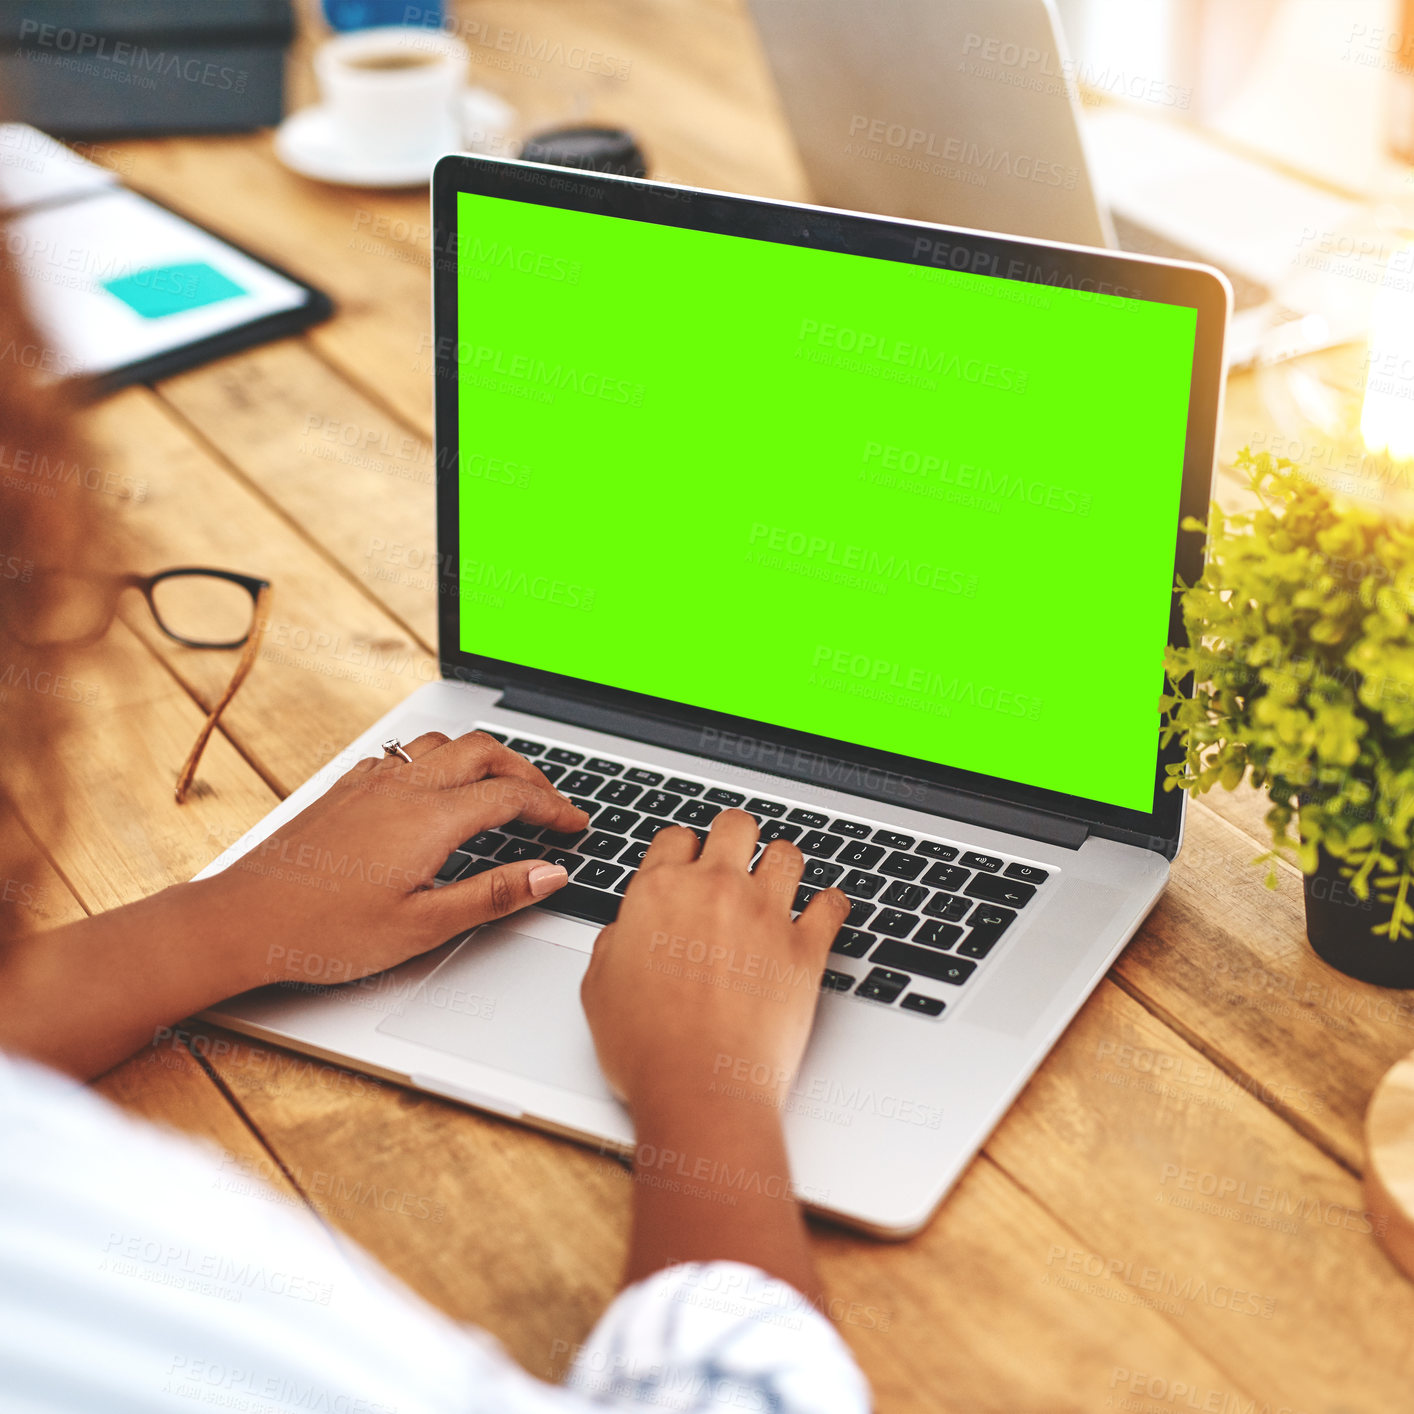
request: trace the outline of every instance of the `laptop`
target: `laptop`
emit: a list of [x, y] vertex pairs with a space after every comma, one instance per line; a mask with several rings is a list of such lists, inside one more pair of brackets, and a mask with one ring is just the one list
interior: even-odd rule
[[1213, 270], [1088, 249], [512, 161], [444, 156], [432, 180], [441, 674], [384, 717], [205, 871], [230, 864], [387, 739], [485, 729], [527, 757], [594, 817], [575, 841], [516, 824], [473, 837], [445, 863], [442, 881], [539, 854], [565, 862], [571, 882], [543, 904], [475, 931], [388, 973], [344, 986], [269, 987], [213, 1007], [211, 1021], [615, 1153], [632, 1150], [630, 1120], [600, 1075], [577, 992], [599, 929], [615, 915], [652, 834], [670, 820], [704, 831], [722, 808], [742, 807], [809, 861], [795, 906], [837, 884], [855, 905], [829, 957], [813, 1037], [783, 1115], [796, 1190], [810, 1209], [884, 1238], [919, 1231], [1160, 895], [1182, 835], [1183, 793], [1163, 791], [1158, 711], [1164, 644], [1183, 634], [1171, 586], [1201, 573], [1202, 539], [1179, 522], [1207, 512], [1231, 291]]
[[[1154, 224], [1152, 207], [1143, 214], [1102, 200], [1082, 131], [1078, 90], [1052, 0], [879, 0], [864, 17], [853, 0], [748, 0], [814, 199], [831, 205], [1221, 266], [1234, 289], [1235, 317], [1228, 337], [1230, 366], [1303, 352], [1318, 326], [1302, 325], [1297, 313], [1276, 306], [1270, 286], [1213, 249], [1193, 247]], [[1127, 80], [1163, 100], [1166, 86], [1130, 75]], [[1275, 324], [1292, 326], [1281, 338], [1267, 335]]]

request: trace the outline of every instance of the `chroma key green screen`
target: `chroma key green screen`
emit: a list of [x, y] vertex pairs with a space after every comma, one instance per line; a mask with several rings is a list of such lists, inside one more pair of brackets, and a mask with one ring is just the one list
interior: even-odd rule
[[1152, 808], [1158, 720], [1196, 320], [1194, 310], [460, 193], [457, 204], [461, 648], [470, 652], [1134, 809]]

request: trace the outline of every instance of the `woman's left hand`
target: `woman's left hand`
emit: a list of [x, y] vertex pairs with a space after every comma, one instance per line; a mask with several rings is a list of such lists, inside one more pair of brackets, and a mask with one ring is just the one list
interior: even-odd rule
[[476, 834], [517, 820], [570, 833], [586, 828], [589, 817], [550, 785], [538, 768], [485, 733], [474, 732], [455, 739], [431, 732], [404, 746], [412, 762], [392, 757], [361, 760], [319, 799], [222, 873], [208, 880], [225, 913], [246, 937], [256, 981], [345, 982], [388, 968], [471, 927], [531, 905], [568, 881], [564, 868], [533, 859], [504, 864], [460, 882], [432, 888], [433, 878], [456, 846]]

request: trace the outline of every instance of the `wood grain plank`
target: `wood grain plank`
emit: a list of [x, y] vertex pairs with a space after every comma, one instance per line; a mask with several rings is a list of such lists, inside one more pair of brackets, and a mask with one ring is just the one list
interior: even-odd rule
[[162, 382], [159, 394], [306, 536], [312, 538], [396, 617], [428, 653], [436, 653], [435, 453], [432, 444], [359, 393], [300, 341], [287, 340]]
[[1216, 1059], [1297, 1129], [1358, 1173], [1361, 1160], [1361, 1121], [1365, 1104], [1382, 1074], [1414, 1042], [1414, 993], [1377, 988], [1343, 976], [1318, 959], [1305, 940], [1303, 902], [1298, 875], [1286, 868], [1277, 890], [1266, 889], [1249, 837], [1205, 810], [1194, 811], [1166, 893], [1115, 967], [1115, 976], [1133, 993], [1208, 1056]]
[[10, 872], [0, 880], [0, 940], [7, 940], [33, 930], [56, 927], [88, 916], [78, 899], [49, 861], [40, 851], [8, 801], [0, 797], [0, 860], [9, 864]]
[[1083, 1283], [1104, 1282], [1118, 1293], [1148, 1299], [1213, 1360], [1273, 1406], [1334, 1414], [1390, 1408], [1393, 1391], [1414, 1376], [1414, 1293], [1379, 1249], [1358, 1180], [1290, 1130], [1259, 1098], [1224, 1086], [1207, 1061], [1131, 1000], [1107, 984], [1097, 992], [987, 1146], [988, 1155], [1075, 1232], [1064, 1251], [1047, 1256], [1051, 1272]]

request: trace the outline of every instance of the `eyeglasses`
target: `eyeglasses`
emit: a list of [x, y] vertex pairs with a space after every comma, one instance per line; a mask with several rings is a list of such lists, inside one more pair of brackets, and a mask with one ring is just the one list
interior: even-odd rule
[[11, 582], [0, 601], [7, 630], [18, 642], [31, 649], [85, 646], [100, 640], [112, 625], [121, 593], [128, 588], [140, 590], [160, 630], [171, 640], [190, 648], [226, 650], [244, 649], [229, 685], [208, 712], [205, 723], [176, 781], [175, 796], [178, 805], [184, 802], [202, 754], [221, 715], [243, 683], [257, 656], [271, 584], [263, 579], [214, 568], [176, 567], [148, 575], [90, 573], [63, 569], [36, 569], [27, 581]]

